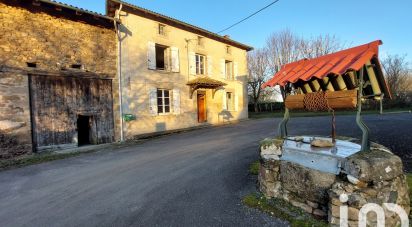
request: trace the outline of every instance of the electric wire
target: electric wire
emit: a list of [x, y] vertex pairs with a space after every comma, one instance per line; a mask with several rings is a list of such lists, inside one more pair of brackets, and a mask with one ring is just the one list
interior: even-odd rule
[[266, 6], [262, 8], [250, 15], [243, 19], [238, 22], [237, 22], [230, 26], [216, 33], [219, 34], [230, 29], [239, 24], [243, 22], [257, 14], [273, 5], [279, 1], [280, 0], [276, 0]]

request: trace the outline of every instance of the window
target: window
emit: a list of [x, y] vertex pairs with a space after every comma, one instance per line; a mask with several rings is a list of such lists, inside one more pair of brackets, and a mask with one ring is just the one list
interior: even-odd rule
[[226, 95], [226, 102], [227, 110], [232, 111], [234, 110], [234, 100], [233, 93], [231, 92], [227, 92]]
[[205, 73], [205, 56], [203, 55], [197, 54], [195, 55], [196, 63], [196, 74], [199, 75], [204, 75]]
[[225, 61], [225, 73], [226, 79], [231, 80], [233, 79], [233, 62], [231, 61]]
[[158, 34], [161, 35], [165, 36], [166, 32], [165, 34], [165, 28], [166, 26], [162, 24], [159, 24], [158, 27]]
[[170, 90], [164, 89], [157, 89], [157, 100], [158, 114], [165, 114], [170, 113]]
[[203, 47], [204, 45], [204, 38], [200, 36], [198, 36], [197, 42], [198, 46], [199, 46]]
[[167, 51], [168, 47], [162, 45], [156, 44], [155, 48], [156, 62], [156, 69], [165, 70], [166, 68], [166, 64], [167, 60], [166, 55], [167, 57]]
[[231, 47], [230, 46], [226, 46], [226, 54], [231, 54]]

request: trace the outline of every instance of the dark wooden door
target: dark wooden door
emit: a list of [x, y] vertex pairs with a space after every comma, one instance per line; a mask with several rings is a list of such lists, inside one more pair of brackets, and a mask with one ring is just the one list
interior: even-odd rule
[[197, 97], [198, 116], [198, 122], [200, 123], [205, 122], [207, 121], [206, 104], [206, 98], [205, 94], [198, 94]]

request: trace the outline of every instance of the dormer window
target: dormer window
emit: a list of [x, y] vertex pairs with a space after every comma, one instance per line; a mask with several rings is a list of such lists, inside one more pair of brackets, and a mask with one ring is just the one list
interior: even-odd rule
[[165, 30], [166, 26], [163, 24], [159, 24], [158, 27], [158, 34], [164, 36], [166, 35]]

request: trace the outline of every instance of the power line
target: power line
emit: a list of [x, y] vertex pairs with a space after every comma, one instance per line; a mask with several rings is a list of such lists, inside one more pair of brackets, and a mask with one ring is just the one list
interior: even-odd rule
[[257, 14], [262, 11], [268, 8], [278, 2], [280, 0], [276, 0], [274, 1], [268, 5], [255, 12], [247, 17], [232, 25], [216, 33], [218, 33], [218, 34], [230, 29], [235, 26], [241, 23]]

